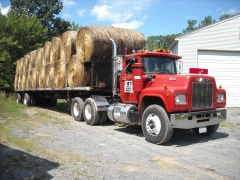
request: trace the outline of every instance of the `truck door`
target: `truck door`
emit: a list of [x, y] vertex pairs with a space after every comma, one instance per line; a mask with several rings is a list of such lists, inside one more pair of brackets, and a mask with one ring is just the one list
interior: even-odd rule
[[124, 59], [123, 66], [123, 71], [121, 76], [120, 91], [121, 98], [123, 102], [128, 103], [138, 103], [138, 94], [133, 91], [132, 66], [132, 64], [137, 63], [137, 59]]

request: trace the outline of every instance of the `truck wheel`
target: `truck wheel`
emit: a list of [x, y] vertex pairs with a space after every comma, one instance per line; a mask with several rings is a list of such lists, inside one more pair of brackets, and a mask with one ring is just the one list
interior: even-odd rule
[[35, 99], [33, 95], [31, 93], [30, 96], [30, 106], [34, 106], [35, 104]]
[[22, 101], [20, 93], [16, 93], [16, 102], [18, 103], [22, 103]]
[[23, 104], [27, 106], [30, 106], [31, 101], [30, 103], [30, 97], [28, 93], [24, 93], [24, 95]]
[[208, 136], [214, 134], [217, 130], [219, 126], [219, 124], [215, 124], [217, 125], [212, 125], [205, 127], [207, 128], [207, 132], [205, 133], [199, 133], [199, 128], [193, 128], [193, 130], [196, 134], [204, 136]]
[[76, 121], [82, 121], [84, 120], [83, 115], [83, 109], [84, 103], [82, 99], [78, 97], [75, 97], [73, 100], [71, 107], [71, 113]]
[[99, 120], [100, 120], [100, 116], [101, 116], [100, 112], [97, 112], [95, 105], [92, 100], [93, 99], [90, 98], [86, 99], [86, 100], [84, 104], [84, 109], [83, 113], [86, 124], [90, 125], [94, 125], [98, 124]]
[[101, 125], [106, 123], [107, 121], [108, 115], [107, 117], [107, 112], [103, 111], [104, 112], [100, 112], [100, 119], [98, 124]]
[[170, 125], [169, 119], [167, 114], [166, 112], [161, 106], [157, 105], [150, 105], [150, 106], [146, 108], [143, 114], [142, 119], [142, 129], [147, 141], [148, 141], [155, 144], [161, 144], [165, 143], [171, 139], [173, 133], [173, 129]]

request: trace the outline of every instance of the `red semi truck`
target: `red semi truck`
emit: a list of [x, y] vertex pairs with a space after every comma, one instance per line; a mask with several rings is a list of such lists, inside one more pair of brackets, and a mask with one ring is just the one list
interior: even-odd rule
[[226, 91], [220, 87], [218, 89], [214, 77], [204, 74], [179, 74], [178, 71], [181, 67], [181, 57], [159, 49], [151, 52], [144, 49], [132, 53], [127, 55], [117, 55], [117, 46], [114, 40], [110, 38], [113, 47], [111, 84], [111, 90], [107, 89], [104, 82], [100, 83], [99, 87], [82, 87], [57, 89], [19, 90], [16, 91], [16, 97], [18, 102], [23, 99], [24, 104], [28, 105], [40, 99], [47, 99], [51, 104], [56, 104], [56, 99], [60, 98], [64, 98], [70, 103], [71, 109], [71, 113], [75, 120], [84, 120], [89, 125], [93, 125], [104, 124], [108, 118], [112, 121], [128, 125], [141, 125], [143, 133], [147, 140], [152, 143], [159, 144], [165, 143], [171, 139], [174, 129], [191, 129], [198, 134], [210, 135], [216, 132], [220, 123], [226, 119], [227, 111], [225, 107], [226, 103]]

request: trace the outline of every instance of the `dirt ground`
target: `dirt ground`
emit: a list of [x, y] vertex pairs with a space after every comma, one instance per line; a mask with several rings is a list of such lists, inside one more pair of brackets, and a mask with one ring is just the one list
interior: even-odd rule
[[[191, 130], [185, 131], [175, 131], [171, 140], [166, 145], [157, 145], [146, 142], [140, 126], [130, 126], [126, 127], [112, 122], [99, 126], [90, 126], [83, 122], [74, 121], [69, 112], [52, 108], [42, 108], [32, 107], [27, 110], [29, 115], [32, 119], [31, 128], [25, 129], [14, 127], [11, 133], [15, 136], [27, 140], [32, 143], [36, 143], [38, 148], [29, 151], [18, 148], [8, 143], [0, 144], [0, 179], [4, 180], [11, 179], [136, 179], [140, 180], [153, 179], [210, 179], [217, 180], [225, 179], [238, 180], [240, 175], [240, 108], [228, 108], [228, 117], [226, 122], [220, 126], [217, 132], [211, 136], [206, 137], [197, 135]], [[45, 120], [39, 122], [39, 111]]]

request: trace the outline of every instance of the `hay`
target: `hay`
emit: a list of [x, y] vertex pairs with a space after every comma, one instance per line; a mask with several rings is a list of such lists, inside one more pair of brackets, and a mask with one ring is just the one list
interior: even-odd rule
[[55, 62], [54, 67], [54, 88], [63, 88], [65, 87], [66, 79], [66, 63], [65, 63], [61, 60], [57, 60], [59, 61]]
[[63, 33], [61, 37], [61, 43], [60, 58], [63, 62], [67, 63], [69, 62], [72, 55], [75, 54], [76, 54], [76, 45], [77, 31], [68, 31], [64, 33]]
[[16, 74], [19, 74], [20, 67], [19, 69], [20, 63], [20, 59], [16, 61], [16, 72], [15, 70]]
[[95, 56], [100, 57], [98, 56], [112, 57], [112, 45], [110, 40], [108, 39], [110, 38], [114, 39], [117, 45], [117, 54], [122, 55], [126, 54], [124, 50], [126, 46], [127, 47], [127, 51], [126, 53], [128, 54], [132, 53], [132, 50], [141, 49], [145, 46], [145, 38], [143, 34], [137, 31], [131, 30], [130, 29], [118, 28], [110, 26], [88, 26], [82, 28], [78, 31], [76, 43], [76, 48], [78, 57], [82, 62], [86, 62], [91, 61], [92, 57]]
[[31, 51], [30, 54], [30, 58], [29, 62], [30, 60], [29, 65], [29, 69], [32, 70], [30, 69], [35, 68], [35, 62], [36, 54], [37, 50], [33, 50], [35, 51]]
[[49, 62], [46, 66], [45, 71], [46, 85], [45, 83], [46, 87], [47, 88], [53, 88], [53, 84], [54, 74], [54, 68], [52, 64], [50, 63]]
[[30, 71], [31, 85], [31, 89], [37, 89], [37, 84], [38, 86], [37, 82], [37, 78], [38, 72], [36, 68], [32, 68]]
[[25, 72], [27, 72], [29, 69], [29, 67], [30, 55], [25, 55], [24, 58], [24, 67], [23, 67]]
[[38, 84], [39, 88], [45, 88], [45, 66], [41, 66], [39, 69], [38, 74]]
[[16, 73], [15, 75], [14, 82], [14, 90], [18, 90], [18, 82], [19, 74]]
[[77, 55], [73, 55], [67, 65], [67, 83], [69, 87], [79, 87], [83, 85], [84, 81], [84, 67], [83, 65], [78, 58]]
[[60, 42], [61, 44], [60, 39], [59, 37], [53, 37], [51, 42], [50, 51], [50, 63], [54, 64], [60, 57]]
[[31, 83], [32, 79], [31, 81], [30, 71], [32, 70], [28, 70], [26, 73], [26, 81], [25, 88], [27, 89], [31, 89]]
[[42, 65], [43, 52], [43, 48], [38, 48], [36, 54], [35, 63], [35, 67], [38, 71], [38, 67], [41, 67]]
[[48, 42], [45, 42], [43, 50], [43, 51], [42, 66], [46, 66], [47, 63], [50, 63], [50, 52], [51, 42], [47, 41]]
[[25, 89], [26, 87], [26, 73], [24, 71], [21, 76], [22, 78], [21, 85], [21, 89]]

